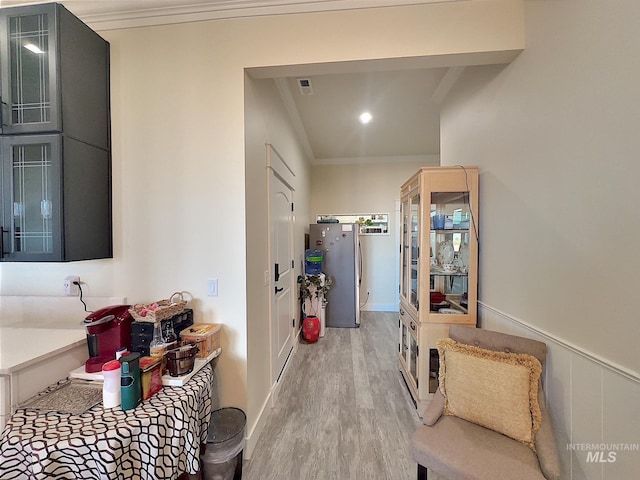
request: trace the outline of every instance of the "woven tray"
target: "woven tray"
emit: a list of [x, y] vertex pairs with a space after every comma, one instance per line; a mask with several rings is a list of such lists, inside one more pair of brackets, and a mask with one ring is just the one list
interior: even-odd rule
[[130, 308], [129, 312], [136, 321], [155, 323], [155, 322], [167, 319], [184, 311], [186, 303], [182, 292], [176, 292], [167, 299], [162, 300], [149, 304], [137, 304]]

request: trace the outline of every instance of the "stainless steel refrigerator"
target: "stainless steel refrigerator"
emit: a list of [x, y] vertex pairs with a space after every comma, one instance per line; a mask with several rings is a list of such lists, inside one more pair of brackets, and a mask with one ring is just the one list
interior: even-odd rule
[[310, 225], [309, 248], [321, 250], [323, 254], [323, 265], [322, 270], [332, 281], [331, 287], [326, 297], [327, 302], [325, 314], [326, 327], [360, 327], [360, 303], [359, 294], [362, 262], [359, 239], [359, 224], [320, 223]]

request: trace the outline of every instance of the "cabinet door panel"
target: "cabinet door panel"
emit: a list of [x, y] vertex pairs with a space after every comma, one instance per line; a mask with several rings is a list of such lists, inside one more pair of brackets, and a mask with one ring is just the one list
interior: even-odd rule
[[418, 334], [416, 333], [417, 328], [415, 323], [412, 319], [410, 322], [410, 327], [413, 332], [410, 332], [409, 339], [409, 346], [410, 354], [408, 369], [412, 379], [417, 387], [419, 385], [418, 374], [418, 343], [417, 338], [413, 336]]
[[60, 136], [56, 135], [7, 137], [2, 139], [3, 175], [3, 196], [5, 217], [3, 249], [3, 260], [16, 261], [29, 259], [46, 261], [59, 259], [61, 253], [60, 230], [61, 221], [60, 180]]
[[420, 236], [421, 232], [420, 217], [420, 194], [416, 193], [411, 196], [410, 201], [410, 259], [411, 265], [410, 269], [411, 273], [410, 284], [410, 304], [417, 310], [419, 309], [420, 275]]
[[409, 237], [409, 233], [410, 229], [409, 224], [409, 202], [408, 197], [402, 199], [401, 208], [401, 245], [400, 285], [400, 298], [406, 302], [408, 302], [408, 292], [410, 264], [409, 255], [409, 246], [410, 242]]
[[56, 21], [54, 5], [45, 7], [20, 9], [20, 13], [11, 13], [12, 9], [0, 16], [2, 27], [0, 31], [2, 38], [0, 53], [2, 78], [2, 134], [9, 134], [35, 132], [58, 131], [60, 127], [57, 93], [56, 58], [57, 51], [56, 38]]

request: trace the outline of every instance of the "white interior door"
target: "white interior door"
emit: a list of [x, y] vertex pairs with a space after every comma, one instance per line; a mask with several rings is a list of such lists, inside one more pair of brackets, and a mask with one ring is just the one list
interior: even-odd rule
[[269, 169], [270, 255], [271, 292], [270, 299], [272, 385], [276, 383], [293, 348], [294, 332], [294, 303], [295, 299], [293, 266], [293, 212], [292, 191], [290, 187], [282, 181], [273, 170]]

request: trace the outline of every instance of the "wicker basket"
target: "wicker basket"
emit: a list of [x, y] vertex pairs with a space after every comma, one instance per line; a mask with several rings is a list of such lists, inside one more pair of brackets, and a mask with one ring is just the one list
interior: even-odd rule
[[176, 292], [167, 299], [160, 300], [154, 303], [148, 304], [137, 304], [128, 309], [131, 316], [137, 321], [154, 323], [158, 321], [164, 320], [183, 312], [186, 304], [182, 292]]

